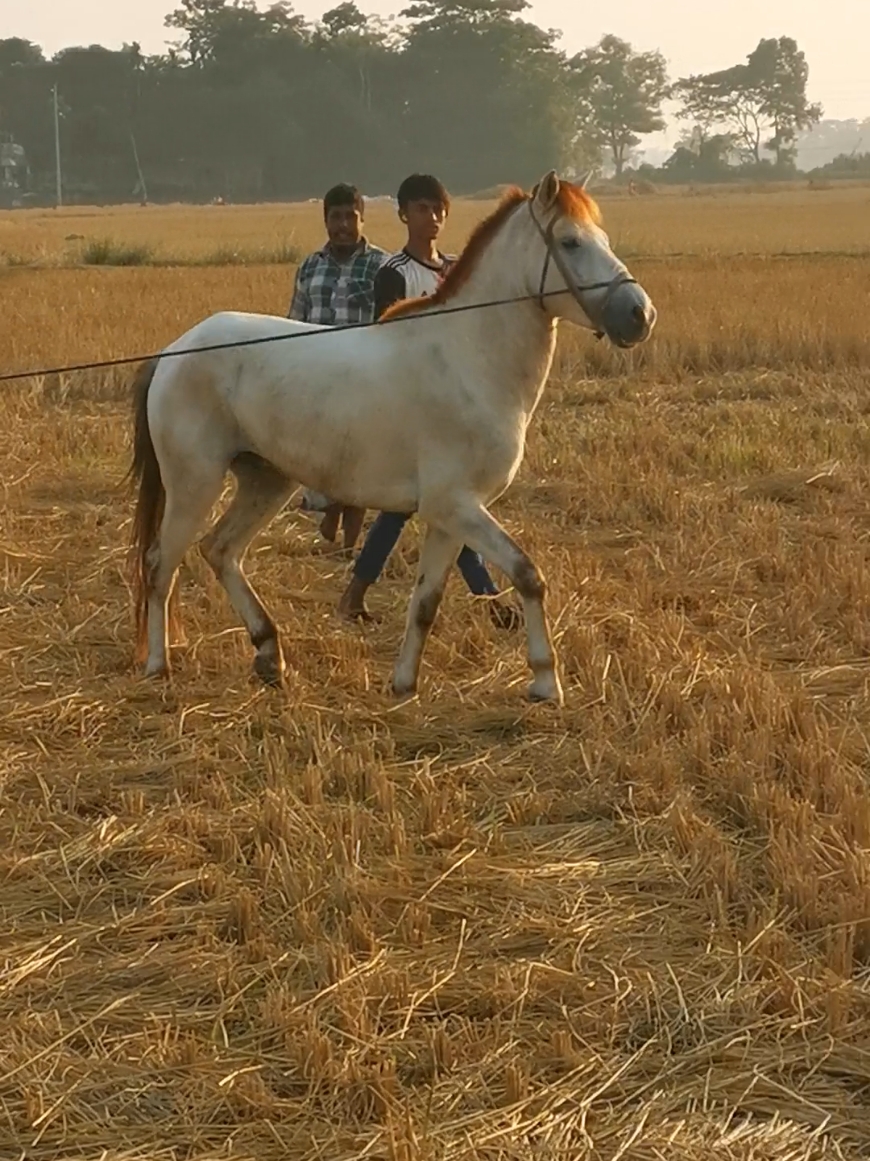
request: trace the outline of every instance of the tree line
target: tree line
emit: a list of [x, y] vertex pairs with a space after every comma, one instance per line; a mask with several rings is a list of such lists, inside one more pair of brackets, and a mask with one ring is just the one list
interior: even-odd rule
[[50, 201], [55, 172], [55, 85], [65, 190], [70, 200], [126, 200], [136, 193], [154, 200], [254, 200], [312, 198], [338, 179], [351, 180], [370, 193], [392, 191], [404, 175], [416, 169], [437, 173], [457, 194], [482, 191], [506, 182], [530, 183], [552, 166], [568, 172], [609, 164], [617, 177], [627, 174], [644, 136], [664, 128], [664, 103], [675, 100], [688, 132], [660, 173], [664, 178], [702, 180], [744, 168], [785, 175], [794, 171], [795, 137], [822, 115], [807, 97], [808, 66], [804, 54], [790, 37], [762, 40], [743, 62], [721, 72], [671, 80], [660, 52], [640, 52], [613, 35], [572, 56], [557, 48], [558, 35], [524, 19], [528, 0], [413, 0], [395, 25], [362, 13], [353, 0], [345, 0], [311, 24], [283, 0], [261, 11], [252, 0], [184, 0], [165, 20], [178, 40], [164, 55], [145, 55], [135, 42], [116, 51], [97, 45], [67, 48], [48, 59], [38, 46], [19, 38], [0, 40], [0, 139], [24, 147], [33, 189]]

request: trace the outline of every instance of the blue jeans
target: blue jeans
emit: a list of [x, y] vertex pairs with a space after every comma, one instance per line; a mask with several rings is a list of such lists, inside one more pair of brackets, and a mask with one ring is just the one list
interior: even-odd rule
[[[356, 561], [353, 572], [355, 577], [370, 585], [377, 581], [407, 522], [410, 518], [410, 514], [390, 512], [381, 512], [372, 526]], [[477, 596], [493, 596], [498, 594], [498, 589], [491, 577], [480, 554], [464, 545], [456, 562], [470, 591]]]

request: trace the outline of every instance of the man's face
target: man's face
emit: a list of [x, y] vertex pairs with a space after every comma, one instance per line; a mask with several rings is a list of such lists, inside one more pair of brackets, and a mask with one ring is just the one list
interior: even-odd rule
[[363, 218], [358, 208], [352, 205], [331, 206], [326, 217], [326, 228], [329, 241], [332, 246], [338, 249], [353, 249], [359, 244], [362, 234], [362, 226]]
[[405, 219], [407, 223], [409, 236], [420, 242], [430, 242], [437, 239], [443, 227], [446, 217], [446, 208], [441, 202], [427, 199], [420, 199], [409, 202], [405, 209]]

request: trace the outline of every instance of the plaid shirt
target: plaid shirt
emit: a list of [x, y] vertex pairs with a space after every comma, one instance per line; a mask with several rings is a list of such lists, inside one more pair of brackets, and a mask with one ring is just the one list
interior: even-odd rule
[[340, 264], [334, 256], [329, 245], [307, 257], [298, 268], [293, 296], [288, 317], [294, 320], [338, 327], [374, 321], [374, 276], [387, 257], [387, 252], [371, 244], [363, 237], [358, 249], [347, 262]]

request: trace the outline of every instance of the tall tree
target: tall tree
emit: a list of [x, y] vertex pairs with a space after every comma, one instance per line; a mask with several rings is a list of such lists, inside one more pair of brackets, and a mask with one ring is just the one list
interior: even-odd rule
[[361, 34], [366, 30], [368, 21], [366, 16], [360, 10], [353, 0], [345, 0], [336, 7], [325, 12], [321, 18], [321, 23], [328, 37], [332, 39], [341, 38], [343, 34]]
[[173, 107], [187, 110], [182, 124], [170, 127], [175, 150], [184, 160], [176, 168], [186, 170], [186, 179], [230, 198], [265, 197], [306, 192], [297, 158], [309, 150], [314, 171], [316, 158], [323, 153], [322, 144], [310, 141], [315, 130], [324, 136], [321, 118], [330, 101], [310, 102], [316, 83], [316, 63], [311, 49], [309, 28], [287, 0], [279, 0], [261, 11], [253, 0], [182, 0], [182, 6], [166, 18], [166, 24], [184, 34], [173, 70], [160, 87], [160, 105], [171, 119]]
[[720, 127], [731, 133], [745, 160], [759, 165], [765, 151], [774, 152], [777, 166], [793, 165], [797, 133], [817, 123], [822, 115], [821, 105], [810, 103], [807, 96], [808, 66], [805, 56], [792, 38], [782, 37], [761, 40], [746, 62], [718, 72], [694, 75], [682, 79], [673, 86], [672, 95], [681, 102], [680, 117], [692, 120], [707, 130]]
[[42, 50], [30, 41], [17, 37], [0, 39], [0, 134], [10, 134], [18, 143], [26, 145], [31, 162], [41, 161], [42, 147], [47, 144], [50, 130], [49, 83], [46, 76], [47, 67]]
[[30, 41], [19, 37], [0, 39], [0, 74], [11, 67], [20, 66], [33, 66], [44, 62], [44, 56], [41, 48]]
[[668, 92], [667, 64], [660, 52], [635, 52], [629, 42], [608, 34], [596, 45], [577, 54], [570, 62], [578, 85], [579, 100], [587, 106], [588, 118], [600, 145], [610, 153], [617, 176], [621, 175], [629, 159], [630, 151], [640, 143], [642, 135], [663, 130], [662, 103]]
[[182, 50], [194, 66], [217, 65], [237, 74], [275, 61], [275, 49], [298, 44], [308, 37], [304, 19], [293, 12], [290, 0], [278, 0], [263, 11], [258, 8], [255, 0], [182, 0], [182, 6], [166, 17], [165, 24], [183, 33]]
[[777, 39], [762, 39], [748, 59], [749, 84], [758, 95], [760, 111], [768, 120], [772, 129], [772, 135], [765, 146], [775, 153], [778, 165], [788, 162], [793, 163], [797, 133], [818, 123], [822, 115], [822, 105], [809, 102], [807, 92], [809, 69], [805, 56], [793, 38], [781, 37]]
[[142, 59], [138, 46], [128, 46], [116, 51], [96, 45], [62, 49], [51, 61], [51, 73], [60, 95], [63, 120], [61, 135], [61, 147], [65, 180], [70, 194], [78, 185], [83, 195], [87, 189], [102, 197], [123, 197], [131, 194], [137, 179], [131, 136]]
[[370, 190], [388, 188], [391, 159], [402, 153], [404, 93], [399, 66], [401, 35], [382, 18], [364, 15], [352, 0], [346, 1], [326, 11], [315, 28], [312, 43], [318, 84], [324, 95], [321, 111], [325, 118], [316, 148], [325, 137], [331, 138], [332, 166], [339, 159], [341, 168], [359, 184]]
[[[65, 109], [62, 137], [64, 170], [70, 196], [130, 197], [141, 163], [151, 197], [196, 199], [220, 194], [238, 200], [309, 197], [343, 176], [373, 192], [391, 189], [411, 169], [432, 169], [458, 194], [511, 182], [530, 183], [551, 166], [580, 170], [600, 160], [605, 147], [620, 174], [643, 135], [661, 128], [666, 65], [658, 53], [642, 53], [612, 36], [568, 62], [556, 46], [556, 36], [525, 19], [529, 0], [407, 0], [401, 26], [364, 15], [357, 0], [329, 0], [319, 21], [308, 25], [285, 0], [175, 0], [167, 22], [179, 38], [165, 55], [144, 58], [136, 44], [116, 53], [97, 46], [71, 49], [46, 62], [38, 47], [19, 39], [0, 41], [0, 130], [23, 144], [38, 182], [49, 192], [53, 181], [54, 147], [51, 87], [56, 80]], [[705, 129], [703, 148], [682, 150], [679, 167], [698, 175], [721, 171], [735, 130], [734, 109], [743, 120], [742, 149], [758, 157], [767, 146], [784, 162], [794, 151], [795, 136], [819, 111], [806, 101], [806, 62], [793, 41], [764, 41], [738, 70], [680, 82], [687, 109], [693, 101]]]
[[567, 96], [563, 56], [554, 48], [554, 35], [519, 17], [529, 6], [526, 0], [418, 0], [400, 14], [410, 23], [400, 63], [404, 80], [404, 111], [405, 167], [432, 169], [455, 189], [469, 192], [516, 180], [532, 180], [552, 165], [558, 165], [565, 148]]
[[683, 133], [675, 148], [674, 152], [662, 165], [662, 176], [667, 180], [678, 182], [708, 182], [728, 180], [732, 172], [729, 167], [729, 159], [734, 149], [733, 140], [729, 134], [709, 134], [697, 124]]

